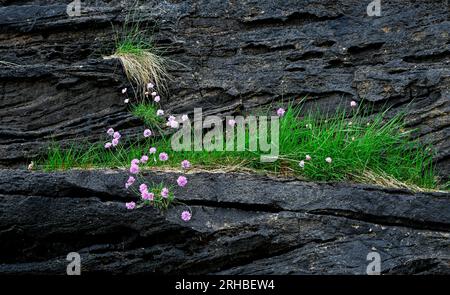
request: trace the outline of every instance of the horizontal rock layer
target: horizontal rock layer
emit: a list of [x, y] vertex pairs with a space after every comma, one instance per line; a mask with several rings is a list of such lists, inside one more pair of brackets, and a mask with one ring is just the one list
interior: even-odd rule
[[[124, 202], [136, 199], [122, 187], [128, 176], [124, 171], [74, 171], [54, 173], [42, 173], [0, 169], [0, 274], [38, 273], [43, 274], [66, 274], [66, 254], [77, 251], [81, 256], [82, 273], [118, 273], [125, 274], [148, 273], [171, 274], [365, 274], [368, 263], [366, 259], [369, 252], [378, 252], [381, 257], [381, 270], [383, 274], [450, 274], [450, 195], [442, 193], [412, 193], [408, 191], [370, 186], [328, 183], [312, 183], [240, 174], [222, 174], [194, 173], [188, 175], [189, 183], [185, 189], [175, 188], [175, 197], [186, 205], [176, 205], [163, 214], [149, 207], [129, 211], [125, 209]], [[148, 182], [174, 184], [178, 173], [149, 172], [144, 175]], [[193, 214], [191, 222], [182, 222], [179, 214], [189, 205]]]
[[[336, 108], [340, 103], [347, 107], [350, 100], [365, 100], [374, 104], [376, 109], [391, 105], [394, 112], [407, 109], [409, 126], [419, 130], [414, 135], [436, 147], [436, 159], [441, 176], [449, 177], [450, 54], [448, 8], [445, 1], [383, 1], [381, 17], [368, 17], [365, 11], [369, 1], [350, 0], [278, 1], [260, 0], [232, 1], [167, 1], [141, 1], [140, 17], [148, 21], [158, 46], [164, 48], [168, 58], [176, 62], [170, 70], [174, 78], [169, 84], [170, 94], [163, 97], [164, 108], [176, 113], [192, 112], [194, 107], [202, 107], [205, 114], [229, 114], [250, 112], [259, 106], [309, 96], [307, 107]], [[101, 134], [110, 126], [130, 133], [142, 128], [141, 123], [131, 116], [124, 105], [120, 90], [127, 83], [120, 65], [116, 60], [104, 60], [103, 56], [111, 55], [114, 47], [114, 32], [111, 24], [120, 26], [128, 12], [129, 1], [83, 1], [81, 17], [69, 17], [60, 1], [27, 1], [1, 0], [0, 5], [0, 164], [9, 166], [16, 165], [45, 152], [46, 146], [52, 141], [66, 142], [71, 139], [103, 140]]]

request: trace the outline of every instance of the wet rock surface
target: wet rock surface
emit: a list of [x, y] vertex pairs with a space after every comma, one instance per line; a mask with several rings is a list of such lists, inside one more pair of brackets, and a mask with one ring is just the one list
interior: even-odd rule
[[[376, 109], [391, 105], [394, 112], [407, 109], [409, 126], [418, 129], [414, 135], [437, 149], [436, 160], [440, 173], [445, 179], [449, 174], [450, 55], [448, 9], [446, 1], [391, 1], [383, 3], [381, 17], [369, 17], [366, 13], [367, 1], [264, 1], [141, 1], [140, 15], [153, 28], [156, 44], [165, 50], [166, 56], [177, 63], [170, 71], [174, 79], [169, 83], [170, 95], [164, 95], [164, 108], [176, 113], [192, 112], [194, 107], [202, 107], [205, 114], [230, 114], [250, 112], [260, 106], [309, 95], [307, 108], [319, 106], [324, 109], [334, 109], [340, 104], [347, 106], [350, 100], [365, 100], [374, 104]], [[119, 89], [127, 84], [118, 61], [102, 59], [112, 53], [114, 45], [114, 32], [111, 24], [120, 25], [126, 15], [127, 1], [83, 1], [81, 17], [69, 17], [60, 1], [20, 1], [2, 0], [0, 9], [0, 161], [3, 166], [15, 165], [42, 153], [50, 141], [66, 142], [71, 139], [99, 140], [107, 125], [131, 132], [142, 124], [131, 116], [124, 105]]]
[[[122, 187], [128, 175], [121, 171], [77, 171], [45, 173], [0, 169], [0, 274], [42, 273], [65, 274], [67, 264], [66, 255], [70, 252], [80, 252], [83, 273], [235, 274], [365, 274], [368, 263], [366, 257], [369, 252], [379, 252], [382, 274], [449, 274], [450, 250], [449, 245], [450, 223], [450, 195], [443, 193], [419, 193], [362, 185], [323, 183], [313, 183], [242, 174], [200, 173], [189, 174], [189, 185], [184, 189], [176, 189], [176, 198], [185, 204], [173, 207], [163, 214], [151, 208], [142, 208], [131, 211], [125, 209], [124, 202], [135, 199]], [[144, 174], [148, 181], [174, 183], [178, 173], [149, 172]], [[194, 215], [190, 222], [182, 222], [179, 214], [189, 205]]]

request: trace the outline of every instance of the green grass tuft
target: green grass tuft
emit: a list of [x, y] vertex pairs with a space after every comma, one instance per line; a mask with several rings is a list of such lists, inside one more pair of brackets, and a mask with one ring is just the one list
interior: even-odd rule
[[155, 104], [151, 103], [137, 103], [139, 104], [132, 105], [131, 110], [132, 114], [137, 117], [141, 119], [145, 124], [146, 126], [151, 127], [159, 127], [164, 121], [164, 119], [156, 114], [157, 112], [157, 107]]
[[[46, 157], [36, 162], [46, 170], [68, 169], [75, 167], [87, 168], [100, 167], [128, 167], [131, 160], [148, 153], [148, 149], [153, 145], [159, 152], [168, 152], [170, 161], [162, 162], [151, 158], [148, 167], [180, 167], [180, 161], [187, 159], [195, 166], [207, 169], [238, 170], [250, 170], [297, 176], [310, 180], [327, 181], [349, 181], [366, 182], [390, 186], [432, 189], [438, 187], [432, 162], [432, 149], [410, 138], [410, 131], [405, 131], [403, 114], [397, 115], [390, 119], [386, 118], [386, 112], [370, 117], [370, 121], [357, 110], [350, 114], [342, 111], [327, 115], [312, 112], [304, 114], [300, 106], [288, 108], [280, 123], [280, 153], [279, 160], [273, 163], [260, 163], [260, 156], [265, 153], [257, 151], [231, 152], [219, 151], [205, 152], [184, 151], [180, 152], [171, 151], [170, 140], [166, 138], [157, 139], [153, 137], [140, 142], [127, 142], [112, 151], [103, 148], [104, 143], [89, 146], [77, 145], [64, 149], [53, 145]], [[140, 104], [133, 107], [133, 113], [144, 120], [149, 125], [160, 124], [154, 106]], [[299, 167], [299, 161], [304, 160], [306, 155], [311, 155], [312, 161], [305, 161], [305, 168]], [[328, 157], [332, 158], [331, 165], [324, 160]]]

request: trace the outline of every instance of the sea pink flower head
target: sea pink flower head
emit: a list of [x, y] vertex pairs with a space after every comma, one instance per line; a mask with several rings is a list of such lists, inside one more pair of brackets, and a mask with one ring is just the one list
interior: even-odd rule
[[285, 112], [286, 111], [282, 108], [279, 108], [277, 111], [277, 115], [280, 117], [284, 116]]
[[152, 134], [151, 130], [147, 129], [145, 129], [143, 134], [146, 138], [151, 136]]
[[356, 101], [351, 101], [350, 104], [351, 107], [353, 108], [357, 106], [357, 105]]
[[190, 212], [188, 211], [183, 211], [181, 214], [181, 219], [186, 222], [188, 222], [191, 218], [192, 216]]
[[181, 167], [184, 169], [189, 169], [191, 167], [191, 163], [187, 160], [183, 160], [181, 163]]
[[112, 146], [114, 146], [114, 147], [118, 145], [119, 141], [119, 139], [115, 138], [112, 140]]
[[305, 159], [308, 161], [310, 161], [312, 159], [310, 155], [306, 155]]
[[114, 132], [114, 129], [113, 128], [109, 128], [107, 131], [107, 133], [109, 136], [113, 136]]
[[114, 132], [113, 134], [113, 138], [116, 139], [120, 139], [121, 138], [121, 134], [118, 132]]
[[142, 183], [139, 187], [139, 191], [142, 193], [146, 191], [148, 191], [148, 189], [147, 185], [143, 183], [143, 185]]
[[131, 161], [131, 165], [138, 165], [139, 164], [139, 160], [138, 159], [134, 159]]
[[170, 117], [169, 115], [168, 121], [172, 121], [176, 120], [176, 117], [172, 115]]
[[234, 127], [236, 125], [236, 121], [233, 119], [231, 119], [228, 121], [228, 125], [232, 127]]
[[332, 163], [332, 158], [330, 157], [328, 157], [324, 160], [328, 163]]
[[153, 97], [157, 96], [157, 93], [156, 92], [152, 92], [151, 94]]
[[109, 143], [106, 143], [104, 147], [107, 149], [111, 148], [112, 144], [113, 143], [107, 142]]
[[167, 126], [171, 126], [170, 127], [175, 129], [179, 127], [179, 123], [175, 120], [171, 120], [167, 122]]
[[177, 180], [178, 185], [181, 187], [185, 187], [188, 182], [186, 177], [184, 176], [179, 176]]
[[149, 150], [150, 155], [151, 154], [155, 154], [156, 152], [157, 151], [155, 147], [151, 147]]
[[125, 204], [127, 209], [130, 210], [131, 210], [135, 209], [136, 205], [135, 202], [130, 202]]
[[147, 155], [143, 155], [141, 158], [140, 162], [144, 164], [148, 162], [149, 158]]
[[188, 120], [189, 119], [188, 115], [184, 114], [183, 116], [182, 114], [182, 121], [184, 122]]
[[127, 88], [123, 88], [122, 90], [122, 94], [125, 94], [127, 92]]
[[161, 190], [161, 195], [163, 198], [167, 198], [169, 194], [169, 190], [165, 187]]
[[131, 165], [130, 170], [129, 170], [131, 174], [138, 174], [139, 172], [139, 166], [137, 165]]
[[304, 168], [305, 164], [305, 162], [306, 161], [302, 160], [299, 162], [299, 166], [302, 168]]
[[159, 156], [159, 160], [162, 161], [167, 161], [169, 157], [168, 158], [168, 154], [163, 152], [164, 153], [160, 153]]
[[147, 84], [147, 89], [153, 89], [154, 88], [154, 84], [150, 83]]
[[147, 191], [145, 191], [141, 193], [141, 195], [142, 199], [146, 200], [150, 200], [150, 201], [154, 199], [154, 194]]
[[158, 117], [159, 116], [163, 116], [164, 115], [164, 111], [160, 109], [156, 111], [158, 112], [156, 113]]
[[134, 184], [135, 180], [136, 179], [132, 176], [130, 176], [125, 185], [126, 189], [127, 189], [132, 185]]
[[154, 101], [158, 103], [159, 101], [160, 103], [160, 98], [161, 100], [160, 95], [159, 97], [158, 95], [154, 97]]

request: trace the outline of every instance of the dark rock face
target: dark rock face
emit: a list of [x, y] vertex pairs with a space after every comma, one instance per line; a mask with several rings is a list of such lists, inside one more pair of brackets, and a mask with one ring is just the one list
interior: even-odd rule
[[[445, 1], [391, 1], [382, 3], [382, 16], [369, 18], [366, 13], [367, 1], [352, 0], [348, 1], [200, 1], [191, 1], [142, 1], [141, 16], [155, 26], [155, 39], [158, 45], [167, 49], [167, 57], [185, 66], [175, 66], [170, 70], [175, 79], [169, 85], [170, 95], [164, 97], [164, 107], [174, 112], [192, 112], [194, 107], [202, 107], [205, 114], [247, 112], [261, 105], [309, 95], [308, 107], [336, 108], [341, 102], [346, 107], [351, 99], [370, 101], [379, 109], [385, 105], [394, 107], [394, 112], [407, 109], [409, 113], [409, 125], [418, 129], [415, 135], [426, 142], [432, 143], [437, 150], [436, 161], [444, 178], [449, 174], [450, 45], [449, 38], [448, 8]], [[107, 126], [123, 129], [137, 128], [140, 124], [126, 111], [119, 89], [126, 84], [120, 65], [115, 61], [101, 58], [112, 53], [114, 34], [111, 23], [120, 25], [126, 14], [127, 1], [84, 1], [81, 17], [69, 17], [60, 1], [20, 1], [2, 0], [0, 10], [0, 158], [3, 165], [19, 163], [40, 153], [52, 139], [63, 142], [75, 138], [97, 139]]]
[[[132, 198], [123, 188], [127, 173], [115, 171], [73, 171], [61, 173], [33, 173], [16, 170], [0, 170], [0, 274], [40, 273], [66, 274], [68, 252], [80, 252], [83, 273], [249, 274], [366, 274], [368, 252], [380, 252], [382, 272], [386, 274], [450, 274], [450, 202], [448, 194], [432, 193], [413, 194], [407, 191], [346, 184], [317, 184], [236, 174], [190, 174], [188, 189], [177, 192], [177, 197], [193, 209], [193, 220], [187, 224], [179, 218], [182, 206], [175, 207], [162, 214], [150, 208], [127, 211], [123, 203]], [[371, 102], [376, 110], [391, 106], [390, 114], [407, 109], [409, 127], [418, 129], [413, 135], [435, 147], [438, 171], [446, 179], [450, 173], [450, 65], [450, 50], [447, 1], [382, 1], [382, 16], [369, 18], [366, 13], [367, 1], [352, 0], [276, 1], [263, 0], [237, 1], [166, 0], [162, 1], [144, 1], [139, 13], [154, 29], [155, 41], [175, 63], [170, 70], [174, 80], [169, 82], [170, 94], [163, 96], [163, 107], [173, 113], [191, 113], [195, 107], [201, 107], [205, 115], [246, 113], [265, 105], [308, 96], [306, 108], [320, 107], [325, 110], [349, 105], [350, 100]], [[131, 115], [123, 102], [121, 87], [129, 87], [119, 61], [105, 58], [113, 52], [115, 34], [111, 24], [121, 26], [130, 1], [83, 1], [81, 17], [69, 17], [60, 1], [26, 0], [0, 0], [0, 166], [16, 167], [45, 152], [45, 148], [53, 141], [68, 143], [74, 139], [98, 141], [109, 126], [127, 135], [143, 131], [142, 123]], [[148, 178], [156, 182], [175, 180], [176, 174], [148, 173]]]
[[[323, 183], [318, 184], [238, 174], [190, 174], [188, 187], [176, 191], [176, 197], [192, 208], [193, 218], [187, 224], [180, 219], [180, 212], [186, 208], [182, 205], [170, 208], [164, 215], [148, 207], [130, 211], [125, 209], [124, 202], [134, 199], [122, 188], [128, 174], [118, 171], [73, 171], [61, 173], [34, 173], [0, 169], [0, 274], [35, 273], [65, 274], [67, 264], [66, 255], [70, 252], [80, 252], [83, 273], [112, 273], [218, 274], [366, 274], [367, 254], [374, 251], [381, 255], [381, 271], [385, 274], [417, 274], [450, 273], [449, 233], [450, 229], [450, 195], [440, 193], [424, 193], [414, 194], [407, 191], [383, 189], [370, 186]], [[174, 173], [147, 173], [145, 178], [155, 182], [173, 183], [178, 175]]]

